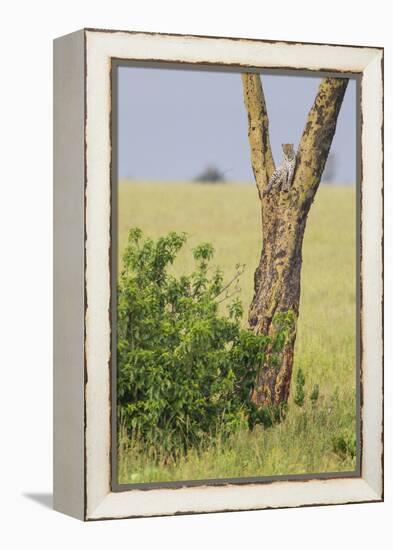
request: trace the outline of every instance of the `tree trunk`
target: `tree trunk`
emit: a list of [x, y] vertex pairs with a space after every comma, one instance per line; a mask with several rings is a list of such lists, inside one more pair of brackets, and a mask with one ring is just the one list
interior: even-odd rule
[[254, 276], [254, 295], [249, 312], [249, 325], [256, 333], [274, 336], [274, 314], [293, 312], [294, 324], [281, 353], [279, 365], [270, 366], [268, 355], [264, 364], [259, 368], [251, 398], [257, 407], [279, 406], [288, 401], [292, 371], [296, 333], [296, 323], [299, 313], [303, 238], [308, 214], [320, 181], [335, 131], [337, 119], [348, 82], [346, 78], [326, 78], [322, 80], [313, 106], [310, 111], [297, 153], [295, 174], [289, 191], [267, 191], [268, 182], [275, 169], [269, 138], [269, 123], [261, 81], [258, 74], [243, 74], [242, 78], [245, 104], [248, 114], [248, 131], [252, 165], [261, 204], [262, 224], [262, 249], [260, 261]]

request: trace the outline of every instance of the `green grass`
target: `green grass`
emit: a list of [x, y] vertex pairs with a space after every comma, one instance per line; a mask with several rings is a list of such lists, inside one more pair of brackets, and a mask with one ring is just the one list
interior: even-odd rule
[[[304, 241], [300, 313], [295, 354], [294, 376], [300, 367], [306, 378], [306, 399], [304, 407], [297, 407], [290, 396], [286, 420], [272, 428], [240, 433], [225, 441], [207, 441], [204, 449], [194, 450], [173, 463], [163, 462], [155, 455], [154, 449], [145, 449], [121, 436], [119, 448], [119, 482], [124, 483], [326, 472], [348, 471], [355, 469], [355, 457], [345, 447], [355, 436], [355, 325], [356, 321], [355, 248], [355, 191], [353, 187], [327, 185], [320, 187], [310, 213]], [[119, 189], [119, 261], [130, 227], [139, 226], [147, 236], [158, 237], [170, 231], [186, 231], [189, 236], [187, 247], [180, 255], [174, 269], [177, 273], [188, 272], [192, 266], [191, 248], [201, 242], [211, 242], [216, 250], [214, 262], [222, 268], [227, 280], [233, 275], [236, 263], [244, 263], [246, 268], [240, 282], [245, 318], [253, 294], [253, 274], [259, 259], [261, 240], [260, 208], [255, 186], [243, 184], [222, 184], [122, 182]], [[319, 399], [314, 407], [309, 398], [314, 383], [319, 385]]]

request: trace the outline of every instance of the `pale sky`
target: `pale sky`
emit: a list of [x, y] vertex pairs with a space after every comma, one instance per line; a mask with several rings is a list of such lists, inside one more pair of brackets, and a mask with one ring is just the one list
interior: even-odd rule
[[[130, 178], [162, 180], [181, 180], [192, 179], [210, 165], [214, 166], [224, 173], [227, 180], [253, 182], [253, 176], [251, 168], [247, 132], [247, 117], [243, 101], [241, 78], [237, 73], [131, 67], [120, 67], [118, 86], [118, 173], [120, 178]], [[281, 161], [281, 143], [293, 143], [297, 147], [320, 81], [319, 77], [301, 76], [261, 75], [266, 99], [270, 125], [270, 137], [276, 164]], [[334, 157], [334, 181], [338, 183], [354, 183], [356, 178], [356, 80], [350, 80], [340, 113], [330, 154]]]

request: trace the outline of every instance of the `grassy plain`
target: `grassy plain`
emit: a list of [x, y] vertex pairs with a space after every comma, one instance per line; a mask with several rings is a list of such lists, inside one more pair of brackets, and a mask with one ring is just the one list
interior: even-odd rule
[[[306, 399], [303, 407], [298, 407], [291, 396], [285, 421], [271, 428], [239, 433], [228, 440], [208, 443], [203, 450], [193, 450], [175, 463], [161, 463], [155, 459], [154, 449], [142, 449], [122, 436], [119, 443], [119, 483], [129, 483], [234, 477], [346, 471], [355, 469], [354, 444], [355, 433], [356, 345], [356, 257], [355, 186], [324, 185], [320, 187], [310, 213], [304, 241], [301, 300], [295, 356], [294, 377], [300, 367], [306, 376]], [[228, 280], [233, 276], [237, 262], [246, 265], [240, 283], [245, 322], [253, 291], [253, 274], [259, 258], [262, 237], [258, 196], [254, 185], [229, 183], [218, 184], [134, 182], [120, 182], [119, 189], [119, 262], [130, 227], [140, 227], [146, 235], [156, 238], [170, 231], [185, 231], [189, 236], [187, 246], [174, 266], [176, 273], [190, 272], [192, 265], [191, 248], [202, 242], [211, 242], [215, 249], [214, 263], [220, 266]], [[319, 384], [319, 398], [314, 406], [309, 398], [313, 384]]]

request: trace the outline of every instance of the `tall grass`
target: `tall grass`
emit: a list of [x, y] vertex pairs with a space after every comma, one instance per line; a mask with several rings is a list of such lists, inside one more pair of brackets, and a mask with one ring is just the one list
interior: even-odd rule
[[[241, 432], [230, 438], [206, 441], [203, 448], [194, 449], [174, 462], [161, 459], [157, 449], [146, 449], [137, 441], [129, 441], [121, 431], [119, 441], [119, 482], [124, 483], [273, 475], [298, 473], [333, 472], [355, 469], [353, 442], [355, 435], [355, 348], [356, 296], [355, 273], [355, 192], [354, 187], [321, 186], [310, 213], [304, 241], [300, 313], [295, 353], [294, 376], [301, 367], [306, 379], [304, 407], [297, 407], [291, 395], [285, 420], [272, 428]], [[202, 241], [212, 242], [216, 250], [215, 262], [223, 268], [225, 277], [230, 278], [237, 263], [245, 264], [245, 272], [240, 280], [242, 302], [246, 313], [253, 294], [253, 274], [259, 258], [262, 237], [258, 197], [254, 186], [242, 184], [222, 184], [121, 182], [119, 189], [119, 262], [129, 227], [140, 226], [146, 235], [158, 237], [172, 230], [189, 233], [189, 249], [182, 252], [174, 268], [177, 273], [189, 272], [192, 264], [191, 247]], [[314, 384], [319, 385], [319, 398], [313, 406], [310, 397]]]
[[342, 453], [338, 443], [339, 433], [345, 442], [348, 437], [348, 429], [352, 434], [353, 401], [344, 405], [330, 399], [315, 406], [309, 405], [301, 408], [291, 405], [286, 419], [275, 427], [265, 429], [259, 426], [252, 431], [241, 431], [228, 438], [218, 437], [207, 441], [200, 448], [192, 449], [175, 460], [164, 459], [156, 447], [146, 448], [137, 440], [129, 440], [124, 432], [121, 432], [119, 442], [119, 483], [130, 483], [246, 477], [298, 474], [309, 474], [323, 472], [353, 471], [355, 467], [355, 455], [343, 448]]

